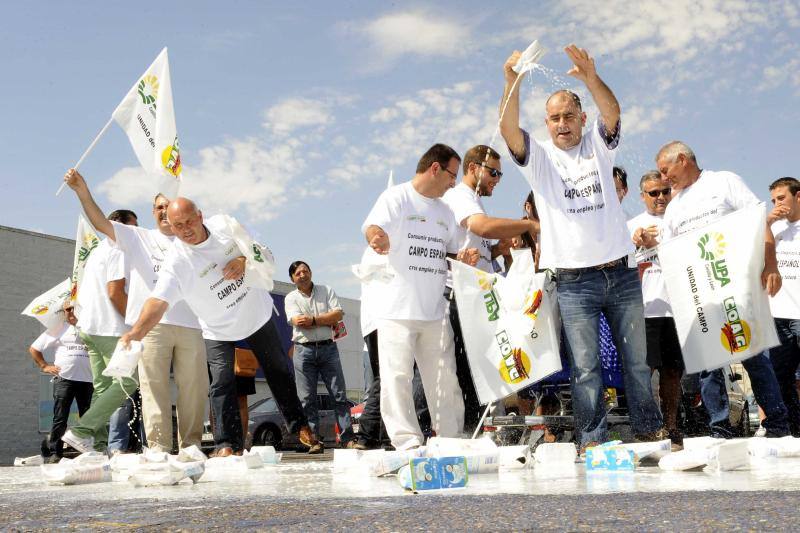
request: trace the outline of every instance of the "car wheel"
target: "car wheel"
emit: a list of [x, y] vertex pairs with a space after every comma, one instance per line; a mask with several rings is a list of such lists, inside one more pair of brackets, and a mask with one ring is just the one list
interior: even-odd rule
[[262, 446], [273, 446], [276, 450], [280, 449], [281, 441], [281, 434], [280, 429], [273, 425], [267, 425], [261, 427], [257, 430], [254, 438], [253, 439], [254, 444]]

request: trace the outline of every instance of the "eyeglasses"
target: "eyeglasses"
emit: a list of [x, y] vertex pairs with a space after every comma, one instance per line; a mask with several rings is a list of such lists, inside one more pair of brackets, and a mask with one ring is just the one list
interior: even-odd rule
[[667, 196], [671, 194], [671, 188], [665, 188], [665, 189], [649, 191], [644, 191], [645, 193], [646, 194], [653, 198], [657, 198], [660, 194], [661, 195]]
[[454, 173], [447, 168], [443, 166], [441, 168], [448, 173], [454, 177], [452, 178], [457, 178], [457, 173]]
[[490, 166], [485, 163], [479, 163], [480, 166], [487, 169], [491, 177], [495, 178], [502, 177], [503, 173], [503, 172]]
[[66, 312], [72, 312], [74, 311], [74, 307], [70, 306], [71, 307], [65, 307], [64, 310]]

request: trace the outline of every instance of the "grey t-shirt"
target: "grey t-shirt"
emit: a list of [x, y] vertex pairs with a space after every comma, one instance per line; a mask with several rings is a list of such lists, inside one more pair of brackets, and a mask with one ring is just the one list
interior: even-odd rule
[[336, 293], [331, 289], [321, 284], [313, 284], [311, 296], [306, 296], [297, 289], [286, 295], [284, 304], [286, 317], [293, 329], [292, 341], [296, 343], [313, 342], [333, 339], [333, 328], [329, 326], [320, 326], [309, 328], [299, 328], [293, 325], [291, 319], [299, 315], [316, 316], [336, 309], [341, 310]]

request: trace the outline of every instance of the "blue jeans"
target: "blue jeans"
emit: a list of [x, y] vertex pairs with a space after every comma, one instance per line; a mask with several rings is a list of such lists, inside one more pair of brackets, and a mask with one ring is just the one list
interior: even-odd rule
[[109, 421], [108, 444], [108, 453], [115, 451], [125, 452], [130, 448], [131, 428], [133, 427], [137, 436], [143, 447], [147, 446], [143, 426], [140, 422], [140, 417], [135, 417], [134, 401], [140, 414], [142, 409], [137, 399], [139, 394], [138, 391], [128, 399], [116, 410], [112, 414]]
[[347, 443], [355, 438], [351, 422], [349, 406], [347, 402], [345, 381], [337, 346], [333, 342], [329, 344], [319, 345], [295, 343], [293, 359], [298, 396], [303, 407], [310, 428], [320, 439], [319, 426], [319, 417], [317, 399], [317, 382], [322, 380], [335, 403], [335, 411], [340, 433], [341, 443]]
[[777, 331], [780, 341], [780, 345], [771, 349], [767, 352], [773, 367], [783, 401], [787, 409], [789, 428], [793, 436], [800, 437], [800, 402], [796, 386], [796, 374], [800, 361], [800, 320], [776, 318], [775, 322]]
[[[789, 434], [786, 408], [781, 397], [779, 386], [772, 366], [769, 359], [764, 354], [760, 354], [741, 361], [750, 378], [752, 388], [756, 401], [765, 413], [765, 418], [762, 422], [762, 426], [767, 430], [768, 436], [784, 436]], [[729, 438], [734, 436], [729, 421], [729, 402], [722, 368], [711, 371], [704, 371], [700, 373], [701, 393], [702, 399], [710, 418], [709, 425], [712, 433], [722, 437]]]
[[629, 269], [624, 263], [609, 268], [557, 269], [557, 293], [568, 352], [572, 369], [571, 378], [575, 424], [582, 445], [595, 441], [600, 442], [607, 440], [607, 414], [604, 402], [599, 339], [599, 323], [601, 310], [606, 316], [623, 364], [623, 378], [631, 425], [634, 433], [638, 435], [654, 432], [662, 427], [662, 417], [652, 393], [649, 368], [646, 362], [646, 346], [641, 287], [636, 269]]

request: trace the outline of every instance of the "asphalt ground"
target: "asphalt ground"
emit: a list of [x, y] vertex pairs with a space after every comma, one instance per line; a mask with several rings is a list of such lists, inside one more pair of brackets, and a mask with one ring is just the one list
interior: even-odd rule
[[0, 529], [15, 531], [62, 529], [83, 530], [182, 531], [186, 530], [359, 531], [491, 531], [522, 530], [584, 531], [797, 531], [800, 527], [800, 460], [777, 460], [749, 471], [716, 473], [665, 473], [653, 467], [622, 474], [585, 472], [582, 465], [576, 465], [574, 472], [522, 470], [472, 476], [466, 489], [414, 495], [403, 491], [394, 479], [365, 479], [352, 472], [333, 472], [330, 449], [322, 457], [286, 452], [281, 465], [213, 479], [193, 485], [185, 482], [175, 486], [136, 488], [125, 482], [60, 487], [43, 485], [38, 468], [0, 468]]

